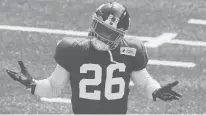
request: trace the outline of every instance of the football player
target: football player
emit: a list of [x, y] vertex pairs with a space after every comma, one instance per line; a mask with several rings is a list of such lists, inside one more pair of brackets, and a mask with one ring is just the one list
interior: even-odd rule
[[[124, 38], [126, 32], [128, 31], [130, 20], [129, 14], [126, 7], [119, 3], [115, 2], [111, 2], [100, 5], [92, 17], [92, 23], [88, 35], [88, 39], [81, 39], [65, 38], [60, 41], [57, 46], [54, 57], [57, 63], [55, 70], [48, 79], [38, 80], [34, 80], [27, 70], [22, 61], [18, 61], [21, 68], [21, 74], [8, 69], [7, 72], [14, 80], [18, 81], [31, 90], [31, 94], [49, 98], [58, 96], [60, 93], [62, 88], [69, 83], [71, 84], [72, 98], [71, 96], [72, 107], [74, 114], [127, 114], [127, 106], [129, 91], [129, 84], [131, 79], [136, 86], [140, 86], [144, 91], [146, 97], [155, 101], [158, 98], [165, 101], [177, 100], [182, 96], [171, 88], [179, 83], [176, 81], [165, 86], [161, 87], [159, 83], [151, 77], [146, 68], [148, 61], [148, 57], [146, 49], [142, 42], [134, 39], [128, 39]], [[28, 79], [23, 79], [22, 77], [26, 77]]]

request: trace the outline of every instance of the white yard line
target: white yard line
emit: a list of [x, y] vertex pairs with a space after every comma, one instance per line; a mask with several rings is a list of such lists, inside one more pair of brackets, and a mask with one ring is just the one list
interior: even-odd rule
[[[52, 29], [44, 28], [27, 27], [18, 26], [2, 25], [0, 25], [0, 30], [18, 31], [31, 32], [45, 33], [52, 34], [59, 34], [73, 36], [85, 37], [89, 34], [86, 32], [77, 31], [67, 30]], [[165, 39], [164, 41], [165, 43], [174, 44], [178, 44], [192, 46], [199, 46], [206, 47], [206, 42], [200, 41], [194, 41], [178, 40], [169, 40], [169, 41]], [[142, 41], [151, 41], [159, 37], [150, 37], [138, 36], [126, 35], [125, 37], [129, 38], [133, 38], [138, 39]]]
[[0, 30], [4, 30], [17, 31], [32, 32], [44, 33], [53, 34], [61, 34], [65, 35], [78, 36], [84, 37], [88, 35], [88, 33], [86, 32], [75, 31], [69, 30], [64, 30], [54, 29], [42, 28], [30, 27], [14, 26], [4, 25], [0, 25]]
[[196, 19], [191, 19], [187, 21], [189, 22], [187, 23], [193, 24], [206, 25], [206, 20]]
[[167, 40], [165, 43], [175, 44], [184, 45], [193, 46], [202, 47], [206, 47], [206, 42], [196, 41], [189, 41], [183, 40], [179, 40], [175, 39], [177, 40], [172, 40], [167, 42]]
[[43, 97], [39, 99], [43, 100], [41, 101], [51, 102], [62, 103], [66, 103], [70, 104], [71, 103], [71, 99], [65, 98], [47, 98]]
[[145, 46], [148, 47], [152, 48], [156, 48], [165, 43], [165, 42], [169, 42], [170, 41], [177, 36], [177, 33], [165, 33], [161, 35], [145, 43]]
[[161, 60], [156, 60], [150, 59], [152, 60], [149, 60], [148, 64], [157, 65], [161, 65], [175, 67], [191, 68], [192, 68], [196, 66], [196, 64], [195, 63], [189, 62], [185, 62], [173, 61], [169, 61], [163, 60], [165, 61]]

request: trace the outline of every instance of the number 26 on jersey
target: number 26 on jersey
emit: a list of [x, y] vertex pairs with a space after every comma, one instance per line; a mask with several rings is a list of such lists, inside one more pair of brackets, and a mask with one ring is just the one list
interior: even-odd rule
[[[116, 64], [110, 64], [106, 69], [106, 74], [105, 89], [104, 93], [106, 98], [109, 100], [121, 99], [123, 97], [125, 88], [125, 82], [121, 75], [116, 78], [113, 78], [113, 74], [114, 70], [118, 70], [121, 72], [125, 72], [125, 69], [126, 67], [124, 63], [118, 63]], [[83, 64], [80, 68], [80, 73], [86, 73], [89, 71], [94, 71], [94, 79], [82, 79], [79, 83], [79, 90], [80, 88], [79, 97], [81, 98], [95, 100], [100, 100], [101, 98], [101, 94], [102, 92], [98, 90], [94, 90], [94, 92], [86, 92], [86, 87], [89, 86], [98, 86], [102, 81], [102, 67], [98, 64]], [[114, 85], [119, 85], [119, 92], [113, 93], [112, 90], [112, 86]]]

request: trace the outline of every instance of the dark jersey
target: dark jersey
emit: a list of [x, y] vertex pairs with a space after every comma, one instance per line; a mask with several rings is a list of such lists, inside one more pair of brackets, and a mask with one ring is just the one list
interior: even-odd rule
[[[129, 92], [130, 73], [133, 71], [137, 71], [142, 69], [146, 67], [148, 61], [148, 57], [143, 43], [137, 40], [127, 39], [121, 41], [120, 45], [109, 53], [108, 51], [99, 51], [94, 48], [89, 39], [83, 39], [63, 38], [59, 43], [56, 49], [55, 55], [54, 57], [57, 63], [67, 70], [71, 75], [70, 80], [72, 91], [72, 98], [71, 98], [73, 110], [74, 114], [108, 114], [125, 114], [127, 111], [127, 104]], [[114, 63], [113, 60], [119, 63]]]

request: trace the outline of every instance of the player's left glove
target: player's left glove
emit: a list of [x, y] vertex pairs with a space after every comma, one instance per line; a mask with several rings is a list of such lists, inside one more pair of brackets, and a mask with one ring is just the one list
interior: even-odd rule
[[6, 69], [7, 74], [14, 80], [17, 81], [22, 84], [27, 88], [25, 89], [31, 88], [31, 93], [34, 94], [34, 92], [36, 85], [34, 80], [30, 74], [29, 73], [27, 69], [24, 65], [22, 61], [18, 61], [18, 63], [20, 66], [21, 70], [20, 72], [16, 72], [8, 69]]
[[156, 101], [156, 98], [158, 98], [164, 101], [166, 101], [179, 100], [180, 97], [182, 97], [182, 95], [173, 90], [172, 91], [172, 87], [176, 86], [178, 83], [178, 81], [174, 81], [176, 82], [170, 83], [154, 91], [152, 95], [153, 96], [153, 100]]

